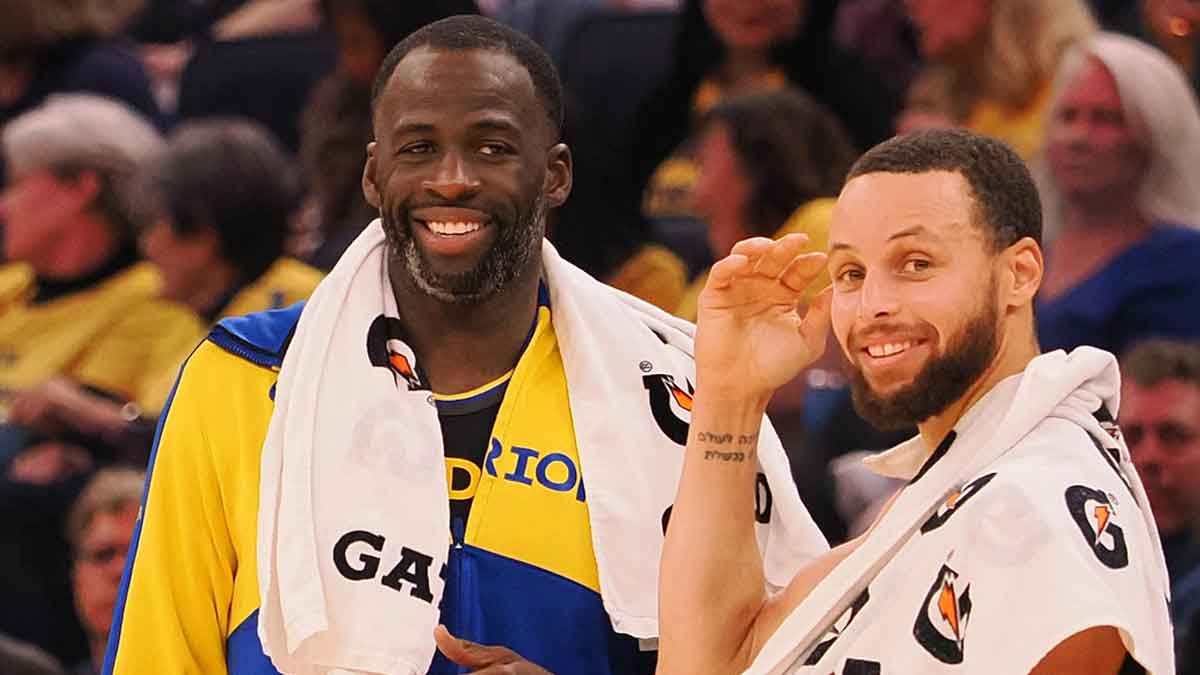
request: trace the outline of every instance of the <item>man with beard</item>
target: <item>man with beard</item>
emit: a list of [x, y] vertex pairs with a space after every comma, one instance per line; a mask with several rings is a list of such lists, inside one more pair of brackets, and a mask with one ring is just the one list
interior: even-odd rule
[[[1042, 277], [1041, 214], [1037, 192], [1025, 166], [1009, 147], [962, 130], [938, 130], [894, 138], [867, 152], [851, 170], [833, 214], [829, 253], [804, 253], [804, 237], [744, 240], [715, 267], [700, 302], [696, 350], [698, 383], [685, 465], [662, 560], [660, 673], [941, 673], [945, 672], [1060, 673], [1173, 672], [1165, 568], [1146, 497], [1114, 421], [1120, 387], [1115, 358], [1094, 348], [1039, 354], [1032, 305]], [[873, 470], [906, 481], [868, 531], [803, 569], [781, 594], [766, 593], [744, 512], [745, 486], [754, 480], [743, 459], [755, 456], [757, 420], [772, 392], [820, 355], [830, 324], [853, 372], [854, 401], [862, 416], [880, 426], [916, 425], [920, 435], [867, 461]], [[823, 266], [834, 281], [804, 312], [796, 312], [796, 299]]]
[[[601, 675], [654, 672], [658, 558], [681, 466], [693, 372], [692, 327], [598, 283], [561, 259], [543, 239], [547, 210], [564, 202], [571, 186], [571, 155], [560, 139], [561, 89], [548, 56], [529, 39], [487, 18], [459, 16], [430, 24], [398, 43], [380, 67], [373, 90], [373, 132], [362, 180], [365, 197], [379, 212], [303, 306], [221, 322], [188, 359], [160, 425], [142, 517], [126, 570], [106, 659], [107, 672], [300, 673], [571, 673]], [[768, 580], [781, 587], [803, 564], [828, 550], [791, 484], [786, 459], [768, 424], [752, 506]]]

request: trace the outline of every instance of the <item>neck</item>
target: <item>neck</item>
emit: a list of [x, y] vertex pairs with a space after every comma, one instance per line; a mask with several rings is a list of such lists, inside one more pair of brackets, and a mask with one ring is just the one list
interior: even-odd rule
[[767, 51], [750, 49], [729, 49], [720, 73], [725, 85], [731, 89], [737, 89], [748, 82], [753, 82], [756, 78], [769, 72], [774, 69]]
[[106, 222], [90, 216], [84, 216], [72, 227], [70, 236], [62, 239], [59, 244], [42, 259], [29, 261], [38, 276], [50, 279], [72, 279], [85, 276], [97, 270], [112, 258], [118, 251], [119, 241], [112, 235], [111, 228]]
[[223, 301], [239, 280], [237, 271], [230, 265], [222, 261], [218, 261], [213, 263], [180, 300], [202, 316], [213, 314], [222, 309], [216, 305]]
[[434, 391], [445, 394], [459, 393], [476, 388], [501, 376], [516, 366], [536, 313], [540, 265], [540, 257], [537, 265], [532, 265], [503, 289], [478, 304], [456, 304], [442, 302], [418, 289], [398, 263], [389, 266], [392, 286], [408, 339]]
[[1132, 200], [1106, 200], [1102, 203], [1073, 205], [1065, 207], [1061, 235], [1088, 238], [1125, 238], [1140, 239], [1153, 225]]
[[1022, 372], [1033, 358], [1039, 355], [1040, 350], [1030, 330], [1030, 337], [1014, 341], [1005, 333], [995, 359], [969, 390], [957, 401], [949, 406], [940, 413], [918, 424], [918, 429], [924, 445], [930, 453], [936, 448], [961, 419], [965, 413], [1003, 379]]

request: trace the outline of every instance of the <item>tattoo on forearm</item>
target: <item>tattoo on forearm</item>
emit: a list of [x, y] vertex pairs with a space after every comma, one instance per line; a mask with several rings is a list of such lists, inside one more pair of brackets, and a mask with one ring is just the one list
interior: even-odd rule
[[730, 462], [744, 462], [748, 457], [753, 458], [754, 446], [758, 437], [758, 433], [736, 435], [728, 433], [722, 433], [699, 431], [696, 436], [697, 441], [720, 446], [732, 446], [739, 449], [733, 449], [729, 451], [715, 450], [704, 450], [704, 460], [710, 460]]
[[732, 462], [743, 462], [746, 457], [746, 453], [738, 451], [731, 452], [709, 451], [705, 451], [704, 458], [707, 460], [714, 460]]

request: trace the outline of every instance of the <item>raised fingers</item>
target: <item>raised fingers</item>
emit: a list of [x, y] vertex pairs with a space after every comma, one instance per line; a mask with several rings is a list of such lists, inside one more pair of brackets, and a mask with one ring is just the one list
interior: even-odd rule
[[751, 259], [745, 255], [734, 253], [729, 256], [717, 262], [710, 269], [707, 286], [711, 288], [720, 289], [728, 287], [733, 281], [737, 277], [747, 273], [752, 269]]
[[803, 234], [789, 234], [778, 240], [772, 242], [770, 246], [765, 249], [755, 262], [755, 272], [766, 277], [775, 278], [779, 277], [795, 257], [803, 252], [808, 247], [808, 237]]
[[793, 291], [800, 292], [804, 291], [821, 272], [825, 267], [827, 258], [826, 254], [819, 252], [810, 252], [793, 257], [779, 276], [780, 281]]

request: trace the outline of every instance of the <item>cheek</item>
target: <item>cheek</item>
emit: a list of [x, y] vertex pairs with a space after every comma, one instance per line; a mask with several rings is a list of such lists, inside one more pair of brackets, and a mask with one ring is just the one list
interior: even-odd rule
[[848, 354], [847, 346], [848, 342], [848, 337], [853, 326], [857, 313], [858, 295], [849, 293], [840, 293], [835, 290], [832, 297], [831, 308], [831, 325], [835, 336], [844, 353]]
[[[1172, 463], [1180, 468], [1179, 474], [1184, 477], [1189, 478], [1188, 482], [1194, 484], [1200, 484], [1200, 444], [1194, 444], [1190, 447], [1179, 451]], [[1200, 500], [1200, 494], [1196, 497]]]

